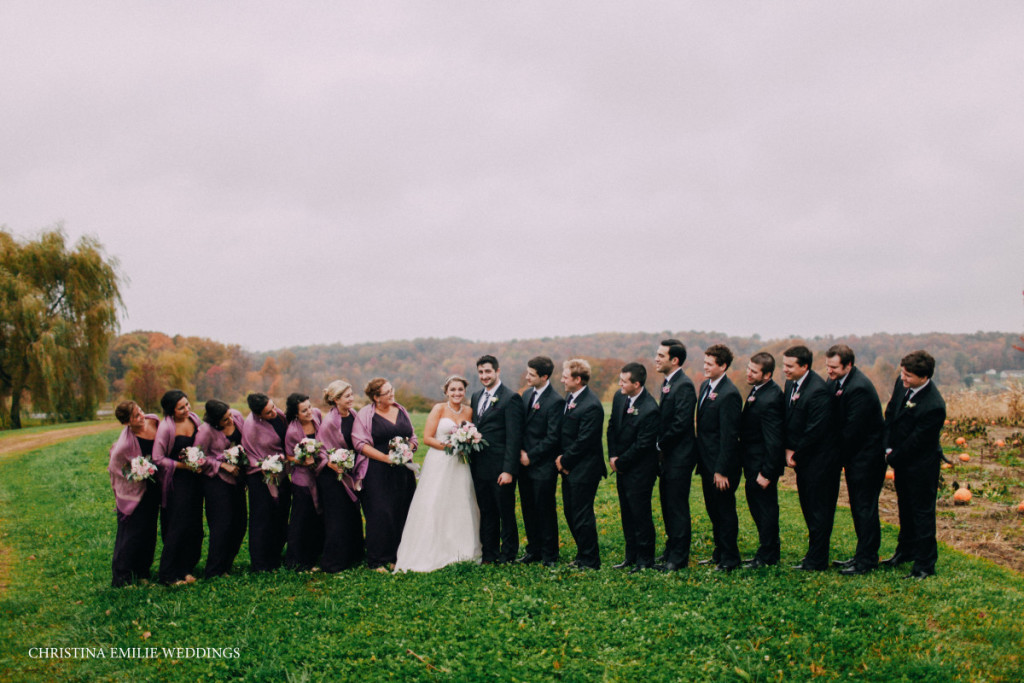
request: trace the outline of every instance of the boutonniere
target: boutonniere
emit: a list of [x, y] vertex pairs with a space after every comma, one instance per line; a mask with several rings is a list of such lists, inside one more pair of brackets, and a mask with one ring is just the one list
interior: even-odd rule
[[915, 407], [916, 403], [913, 402], [908, 400], [905, 404], [906, 409], [911, 409]]
[[627, 415], [634, 415], [638, 413], [638, 409], [634, 406], [632, 406], [627, 409]]
[[838, 397], [842, 396], [843, 392], [843, 390], [844, 389], [840, 388], [835, 392], [835, 396]]
[[498, 401], [499, 400], [497, 396], [491, 396], [489, 402], [491, 406], [495, 405]]
[[799, 399], [800, 395], [799, 393], [795, 393], [792, 395], [791, 402], [794, 402]]
[[664, 385], [661, 390], [663, 394], [666, 394], [670, 392], [670, 385]]
[[717, 397], [717, 393], [715, 392], [711, 392], [707, 395], [708, 400], [714, 401]]
[[576, 407], [576, 403], [574, 401], [570, 401], [569, 406], [568, 404], [567, 410], [571, 410], [575, 408]]
[[532, 407], [533, 411], [534, 409], [535, 411], [540, 409], [540, 406], [539, 401], [535, 403], [534, 403]]
[[756, 399], [756, 397], [752, 394], [748, 396], [747, 401], [748, 402], [754, 402]]

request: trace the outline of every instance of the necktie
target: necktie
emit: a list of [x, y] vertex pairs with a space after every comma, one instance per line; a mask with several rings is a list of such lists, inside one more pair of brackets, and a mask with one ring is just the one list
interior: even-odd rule
[[708, 382], [707, 386], [706, 386], [700, 401], [699, 407], [702, 407], [703, 403], [710, 393], [711, 391], [711, 384], [712, 383]]
[[481, 416], [487, 411], [490, 406], [490, 395], [489, 391], [485, 391], [482, 397], [482, 402], [480, 406], [478, 411]]
[[790, 400], [792, 402], [797, 395], [798, 393], [799, 382], [794, 382], [792, 389]]
[[537, 405], [539, 398], [539, 392], [535, 389], [533, 393], [533, 396], [531, 400], [531, 408], [533, 408]]
[[913, 389], [908, 389], [905, 395], [904, 401], [904, 405], [905, 404], [911, 400], [913, 393]]

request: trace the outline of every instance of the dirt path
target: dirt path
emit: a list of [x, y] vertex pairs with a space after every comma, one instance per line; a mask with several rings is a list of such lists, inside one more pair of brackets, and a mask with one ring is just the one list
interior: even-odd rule
[[122, 428], [115, 423], [64, 428], [34, 434], [7, 436], [0, 440], [0, 458], [44, 447], [53, 444], [70, 440], [84, 436], [107, 431], [114, 431]]

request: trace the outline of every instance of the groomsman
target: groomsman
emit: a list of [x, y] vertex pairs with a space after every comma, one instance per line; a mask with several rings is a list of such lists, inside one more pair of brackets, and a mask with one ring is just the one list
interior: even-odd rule
[[614, 567], [618, 569], [630, 568], [630, 574], [652, 567], [654, 562], [655, 534], [651, 505], [652, 492], [658, 469], [658, 455], [656, 445], [659, 428], [658, 404], [644, 388], [648, 374], [642, 364], [632, 362], [622, 368], [619, 380], [620, 391], [615, 394], [607, 432], [608, 456], [611, 469], [617, 473], [616, 486], [618, 494], [625, 545], [625, 560]]
[[712, 558], [718, 571], [731, 571], [740, 565], [740, 559], [737, 542], [738, 532], [735, 493], [740, 477], [740, 463], [738, 433], [742, 404], [740, 393], [725, 374], [733, 359], [732, 351], [724, 345], [716, 344], [705, 350], [704, 363], [705, 379], [701, 386], [698, 402], [696, 426], [698, 457], [697, 469], [701, 475], [706, 508], [712, 523], [715, 546]]
[[785, 449], [787, 465], [795, 469], [800, 503], [809, 536], [807, 554], [793, 569], [808, 571], [822, 571], [828, 568], [829, 547], [838, 495], [841, 461], [830, 445], [830, 396], [824, 380], [810, 369], [814, 354], [804, 345], [789, 347], [783, 354], [783, 370], [787, 380], [784, 392], [786, 401], [785, 422]]
[[556, 467], [563, 477], [562, 486], [563, 506], [567, 522], [577, 546], [577, 554], [571, 565], [581, 568], [600, 569], [600, 557], [594, 507], [594, 501], [600, 480], [607, 475], [603, 457], [602, 432], [605, 411], [600, 401], [588, 387], [591, 370], [589, 363], [581, 358], [564, 362], [561, 380], [566, 391], [565, 406], [561, 426], [561, 454], [556, 459]]
[[751, 387], [741, 415], [739, 432], [741, 459], [745, 480], [745, 489], [748, 507], [758, 532], [759, 546], [753, 558], [744, 564], [744, 568], [756, 568], [778, 564], [780, 557], [779, 512], [777, 493], [777, 481], [784, 471], [785, 457], [783, 440], [785, 404], [783, 392], [773, 380], [775, 360], [771, 354], [762, 352], [753, 355], [747, 365], [746, 382]]
[[557, 562], [559, 554], [556, 494], [558, 474], [555, 465], [555, 459], [560, 452], [561, 438], [561, 422], [565, 402], [551, 385], [549, 380], [554, 368], [553, 360], [545, 356], [536, 356], [527, 362], [526, 381], [532, 389], [525, 396], [526, 417], [523, 430], [520, 456], [519, 493], [527, 541], [525, 554], [516, 561], [523, 563], [541, 562], [546, 566], [552, 566]]
[[879, 495], [884, 481], [885, 465], [882, 441], [884, 423], [881, 404], [877, 392], [869, 379], [854, 366], [855, 354], [848, 345], [840, 344], [830, 347], [826, 353], [826, 368], [829, 379], [828, 388], [833, 406], [833, 448], [838, 449], [845, 474], [855, 532], [858, 540], [854, 556], [847, 561], [834, 563], [843, 567], [840, 573], [846, 575], [860, 575], [875, 569], [878, 564], [878, 552], [881, 536], [878, 506]]
[[505, 386], [501, 381], [498, 359], [491, 355], [484, 355], [477, 360], [478, 376], [484, 388], [472, 395], [473, 421], [488, 445], [472, 456], [470, 464], [476, 496], [480, 512], [480, 534], [483, 563], [504, 563], [516, 560], [519, 537], [515, 511], [515, 475], [519, 465], [524, 407], [519, 394]]
[[906, 355], [901, 361], [900, 374], [885, 412], [885, 445], [886, 461], [894, 468], [900, 526], [897, 547], [893, 556], [881, 563], [888, 566], [913, 561], [911, 572], [904, 577], [922, 579], [935, 574], [937, 547], [935, 532], [936, 497], [942, 452], [939, 440], [946, 413], [945, 403], [931, 379], [934, 372], [935, 360], [927, 352], [920, 350]]
[[660, 570], [675, 571], [688, 565], [691, 540], [691, 519], [689, 499], [692, 478], [696, 463], [695, 425], [696, 393], [693, 383], [682, 370], [687, 354], [685, 345], [678, 339], [667, 339], [662, 341], [656, 353], [655, 364], [657, 371], [665, 376], [660, 392], [658, 448], [660, 459], [659, 493], [667, 538], [665, 551]]

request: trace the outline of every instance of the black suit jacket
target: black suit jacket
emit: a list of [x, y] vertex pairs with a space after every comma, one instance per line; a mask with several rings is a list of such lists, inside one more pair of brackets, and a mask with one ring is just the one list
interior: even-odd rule
[[796, 400], [791, 400], [793, 381], [787, 381], [784, 389], [785, 413], [785, 448], [794, 450], [794, 460], [799, 464], [801, 460], [807, 461], [828, 455], [831, 413], [830, 408], [830, 397], [824, 380], [812, 370], [808, 370]]
[[880, 468], [884, 462], [884, 451], [882, 444], [884, 421], [881, 404], [877, 392], [869, 379], [854, 366], [839, 389], [838, 382], [830, 381], [828, 387], [834, 406], [834, 435], [837, 441], [835, 446], [840, 452], [843, 464], [849, 472], [871, 471]]
[[493, 473], [495, 477], [503, 471], [515, 475], [519, 467], [523, 418], [523, 403], [520, 395], [512, 390], [503, 382], [492, 399], [491, 405], [482, 416], [478, 414], [478, 406], [483, 390], [476, 391], [472, 396], [473, 422], [489, 445], [471, 456], [471, 466], [488, 476]]
[[607, 431], [608, 459], [617, 458], [616, 467], [619, 472], [624, 475], [632, 472], [656, 474], [658, 465], [657, 439], [659, 428], [659, 407], [649, 392], [643, 389], [634, 402], [631, 415], [624, 413], [630, 398], [620, 392], [615, 394]]
[[561, 421], [564, 408], [564, 399], [555, 391], [553, 386], [549, 384], [540, 397], [535, 410], [531, 406], [534, 389], [529, 390], [524, 397], [525, 420], [522, 436], [522, 450], [526, 451], [530, 464], [523, 472], [538, 476], [554, 476], [554, 461], [561, 451]]
[[[740, 393], [727, 376], [723, 376], [712, 394], [698, 405], [696, 426], [698, 455], [698, 464], [704, 474], [720, 474], [731, 479], [737, 477], [740, 471], [739, 442], [739, 422], [742, 410], [742, 399]], [[703, 394], [710, 380], [702, 382], [698, 398]]]
[[785, 459], [783, 435], [784, 431], [785, 400], [782, 391], [774, 381], [769, 381], [759, 388], [744, 404], [740, 420], [740, 438], [743, 466], [750, 472], [756, 472], [768, 479], [776, 479], [784, 473]]
[[662, 459], [661, 468], [663, 477], [690, 477], [696, 462], [695, 414], [697, 397], [693, 383], [687, 375], [680, 369], [674, 376], [668, 386], [669, 391], [661, 394], [659, 413], [659, 427], [658, 444]]
[[942, 449], [939, 441], [946, 414], [945, 403], [933, 381], [917, 392], [908, 407], [905, 401], [906, 390], [898, 378], [892, 396], [885, 410], [885, 448], [892, 448], [886, 460], [896, 469], [901, 468], [909, 469], [935, 467], [942, 456]]
[[586, 386], [575, 400], [575, 405], [566, 410], [561, 420], [561, 435], [562, 467], [569, 472], [568, 479], [572, 482], [591, 482], [599, 480], [607, 474], [603, 459], [602, 430], [604, 419], [604, 408], [594, 393]]

